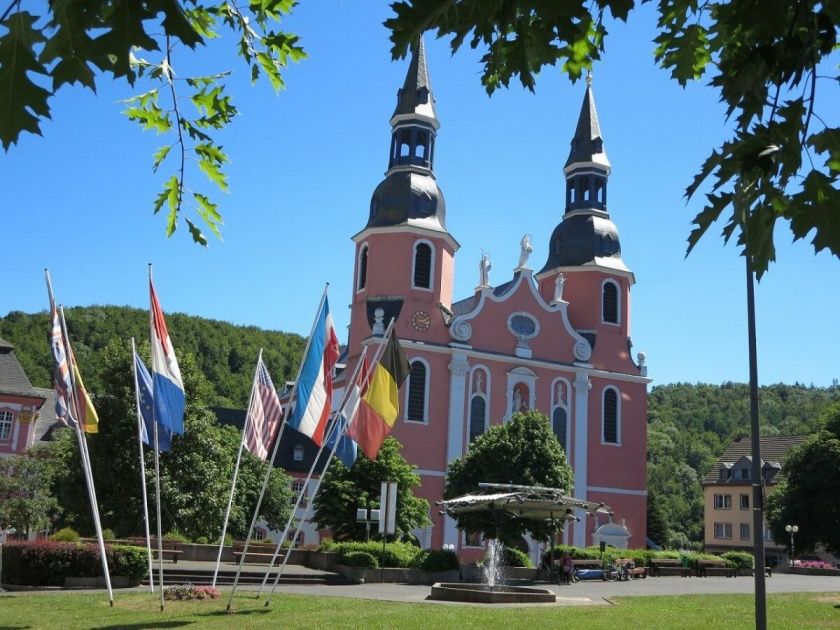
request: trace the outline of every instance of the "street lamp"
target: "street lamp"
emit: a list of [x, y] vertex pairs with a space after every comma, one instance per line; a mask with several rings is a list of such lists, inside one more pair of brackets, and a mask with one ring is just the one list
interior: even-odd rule
[[798, 533], [799, 529], [797, 525], [791, 525], [789, 524], [785, 526], [785, 531], [789, 533], [790, 537], [790, 541], [791, 553], [790, 562], [791, 566], [793, 566], [795, 554], [795, 534]]

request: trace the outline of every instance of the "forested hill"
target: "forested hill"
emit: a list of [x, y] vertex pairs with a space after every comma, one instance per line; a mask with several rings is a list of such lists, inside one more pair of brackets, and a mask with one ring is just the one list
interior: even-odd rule
[[[214, 387], [216, 397], [213, 403], [217, 405], [244, 408], [247, 403], [259, 350], [263, 347], [263, 356], [276, 386], [281, 387], [284, 381], [293, 379], [306, 341], [298, 335], [266, 330], [251, 326], [237, 326], [229, 323], [178, 313], [167, 313], [166, 318], [171, 339], [178, 355], [188, 353], [193, 355], [199, 367]], [[147, 347], [149, 336], [149, 315], [147, 310], [114, 306], [92, 306], [65, 309], [65, 315], [72, 345], [88, 389], [95, 393], [99, 391], [102, 353], [111, 340], [129, 345], [132, 336]], [[50, 325], [48, 312], [29, 314], [13, 311], [0, 319], [0, 337], [15, 345], [17, 356], [33, 384], [39, 387], [51, 387], [51, 358], [48, 342]]]
[[[749, 435], [750, 429], [748, 385], [728, 382], [721, 385], [699, 384], [673, 384], [654, 387], [648, 397], [648, 490], [653, 504], [657, 505], [669, 531], [654, 538], [658, 542], [669, 541], [674, 548], [702, 538], [702, 494], [699, 483], [732, 439]], [[819, 388], [811, 386], [778, 384], [761, 387], [759, 393], [761, 436], [806, 435], [814, 431], [826, 409], [832, 404], [840, 402], [840, 387]]]

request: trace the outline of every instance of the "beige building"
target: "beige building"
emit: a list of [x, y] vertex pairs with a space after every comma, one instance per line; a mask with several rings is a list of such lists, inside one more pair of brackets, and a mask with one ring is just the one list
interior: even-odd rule
[[[707, 552], [719, 553], [729, 551], [750, 551], [754, 544], [754, 536], [752, 518], [752, 471], [751, 442], [749, 437], [743, 437], [732, 442], [702, 481], [704, 492], [704, 545]], [[788, 451], [804, 440], [804, 436], [761, 437], [762, 472], [766, 496], [774, 486], [783, 479], [782, 463]], [[764, 539], [767, 564], [782, 564], [787, 558], [787, 541], [773, 541], [765, 524], [764, 531], [757, 533]]]

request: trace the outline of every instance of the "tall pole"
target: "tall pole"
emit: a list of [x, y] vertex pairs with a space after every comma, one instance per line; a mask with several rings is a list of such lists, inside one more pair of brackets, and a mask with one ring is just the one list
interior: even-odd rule
[[[74, 423], [86, 482], [90, 499], [93, 517], [110, 606], [113, 607], [114, 603], [106, 552], [99, 515], [99, 511], [89, 454], [85, 435], [81, 427], [82, 417], [80, 404], [77, 395], [78, 391], [74, 372], [75, 360], [69, 341], [63, 307], [60, 310], [61, 328], [67, 357], [71, 387], [68, 393], [69, 400], [68, 402], [75, 412], [76, 418]], [[52, 290], [50, 284], [50, 296], [52, 301]]]
[[214, 571], [212, 583], [212, 587], [216, 586], [217, 578], [221, 560], [226, 532], [235, 492], [236, 483], [240, 466], [242, 452], [245, 444], [247, 428], [255, 398], [258, 371], [262, 358], [262, 347], [259, 352], [250, 398], [243, 427], [242, 436], [239, 447], [236, 460], [229, 498], [227, 505], [221, 532], [216, 564]]
[[237, 569], [237, 571], [226, 608], [226, 611], [230, 612], [237, 587], [242, 568], [245, 563], [252, 533], [257, 521], [262, 501], [272, 472], [277, 451], [293, 404], [304, 362], [311, 344], [312, 336], [317, 325], [319, 315], [326, 299], [329, 283], [326, 282], [321, 298], [301, 359], [292, 390], [283, 417], [282, 423], [270, 458], [267, 462], [267, 468], [249, 529]]
[[[364, 361], [364, 352], [360, 357], [354, 372], [353, 377], [346, 387], [342, 402], [338, 410], [337, 416], [340, 418], [348, 401], [351, 387], [354, 383]], [[384, 351], [396, 320], [392, 318], [383, 336], [383, 340], [375, 352], [374, 358], [371, 364], [374, 368], [380, 360]], [[333, 447], [325, 464], [323, 470], [316, 483], [316, 487], [312, 493], [312, 500], [313, 502], [320, 487], [321, 482], [336, 452], [341, 436], [340, 434], [335, 436], [336, 438]], [[270, 592], [265, 603], [266, 608], [269, 605], [271, 597], [274, 593], [285, 568], [292, 553], [287, 553], [276, 575]], [[337, 421], [334, 427], [334, 431], [338, 432], [340, 428], [344, 429], [345, 434], [351, 424], [347, 423], [342, 428]], [[292, 540], [296, 539], [300, 528], [299, 524]]]
[[[330, 434], [325, 439], [315, 456], [309, 471], [282, 533], [278, 541], [258, 592], [257, 599], [262, 594], [275, 561], [279, 555], [283, 543], [286, 539], [294, 521], [296, 513], [316, 468], [318, 462], [331, 436], [335, 436], [336, 440], [333, 446], [333, 453], [337, 447], [340, 436], [336, 435], [340, 424], [336, 420], [331, 428]], [[348, 386], [346, 387], [342, 403], [339, 407], [339, 414], [343, 409], [351, 386], [354, 382], [367, 351], [367, 346], [361, 355]], [[285, 555], [284, 561], [280, 569], [281, 574], [290, 553]], [[300, 523], [292, 540], [296, 540], [300, 527]], [[328, 466], [332, 456], [330, 456], [324, 469]], [[313, 496], [317, 491], [317, 484]], [[341, 417], [336, 413], [336, 418]]]
[[750, 401], [752, 467], [751, 471], [752, 487], [755, 597], [755, 620], [756, 630], [766, 630], [767, 625], [766, 612], [765, 555], [763, 529], [764, 525], [763, 480], [761, 461], [758, 390], [756, 336], [754, 290], [754, 276], [751, 256], [745, 252], [747, 279], [747, 295], [749, 362], [750, 381], [749, 385]]
[[132, 348], [132, 369], [134, 378], [137, 420], [138, 428], [138, 440], [142, 495], [144, 519], [146, 542], [150, 591], [154, 594], [154, 580], [153, 576], [154, 572], [152, 560], [149, 520], [144, 458], [142, 434], [142, 425], [143, 423], [139, 392], [139, 386], [136, 365], [136, 349], [134, 336], [131, 340]]
[[[155, 476], [156, 511], [158, 547], [158, 572], [160, 592], [159, 596], [160, 610], [164, 611], [164, 595], [163, 562], [161, 508], [160, 487], [159, 441], [158, 438], [158, 424], [156, 411], [157, 405], [153, 404], [153, 429]], [[153, 399], [157, 401], [156, 380], [153, 375], [152, 381], [153, 389]], [[150, 286], [152, 284], [153, 276], [151, 263], [148, 264]], [[154, 316], [150, 313], [150, 318]]]

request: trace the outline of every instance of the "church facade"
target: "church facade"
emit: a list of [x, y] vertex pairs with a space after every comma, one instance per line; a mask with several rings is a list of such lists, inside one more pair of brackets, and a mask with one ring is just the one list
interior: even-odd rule
[[[411, 375], [401, 389], [401, 415], [392, 433], [402, 444], [405, 459], [418, 467], [422, 485], [415, 493], [431, 501], [432, 527], [421, 534], [421, 543], [433, 547], [450, 544], [463, 553], [481, 544], [456, 529], [453, 519], [440, 515], [433, 503], [442, 498], [448, 462], [467, 454], [471, 441], [495, 424], [506, 422], [515, 411], [535, 409], [546, 414], [574, 469], [575, 497], [608, 504], [615, 513], [611, 534], [620, 522], [628, 547], [644, 547], [646, 535], [646, 449], [647, 383], [644, 354], [630, 355], [630, 292], [635, 277], [622, 260], [618, 231], [607, 210], [607, 184], [610, 171], [589, 79], [565, 169], [566, 197], [561, 219], [548, 241], [548, 257], [537, 270], [531, 267], [531, 238], [523, 236], [519, 262], [511, 277], [496, 285], [491, 284], [489, 257], [481, 259], [475, 293], [458, 300], [453, 294], [457, 240], [446, 229], [446, 205], [434, 173], [438, 120], [422, 42], [415, 49], [391, 119], [392, 133], [387, 174], [373, 193], [366, 225], [354, 236], [355, 260], [346, 375], [351, 373], [365, 345], [375, 343], [391, 318], [411, 365]], [[581, 513], [579, 522], [567, 527], [563, 537], [569, 544], [588, 545], [598, 540], [598, 528], [607, 525]]]

